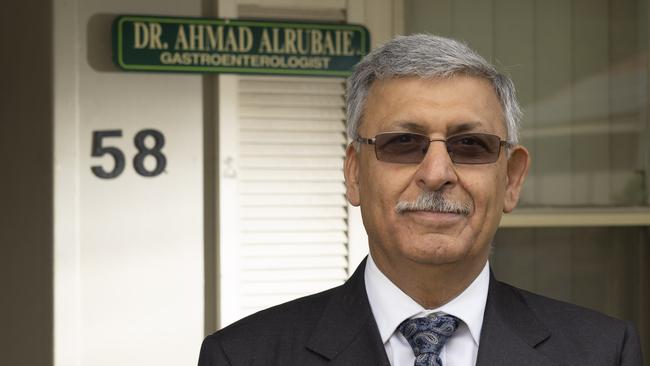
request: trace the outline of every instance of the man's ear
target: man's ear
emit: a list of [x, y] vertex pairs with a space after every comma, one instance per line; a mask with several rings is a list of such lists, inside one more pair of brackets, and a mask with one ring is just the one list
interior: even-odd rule
[[507, 176], [506, 189], [504, 197], [503, 213], [509, 213], [516, 207], [524, 181], [530, 165], [530, 158], [527, 149], [520, 145], [516, 145], [511, 151], [507, 164]]
[[348, 145], [346, 152], [346, 156], [344, 164], [344, 171], [346, 190], [346, 196], [348, 201], [354, 206], [360, 206], [359, 183], [358, 179], [359, 175], [359, 169], [357, 152], [353, 143]]

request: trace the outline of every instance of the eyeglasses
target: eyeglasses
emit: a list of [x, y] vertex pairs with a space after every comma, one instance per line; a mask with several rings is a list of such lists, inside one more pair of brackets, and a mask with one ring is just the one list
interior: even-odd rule
[[356, 137], [355, 141], [366, 144], [375, 145], [375, 155], [379, 161], [404, 164], [416, 164], [423, 161], [431, 142], [444, 142], [449, 155], [452, 161], [457, 164], [486, 164], [496, 162], [499, 158], [501, 147], [507, 145], [506, 141], [502, 140], [496, 135], [481, 133], [468, 133], [451, 136], [445, 139], [430, 139], [426, 135], [404, 132], [379, 133], [373, 138]]

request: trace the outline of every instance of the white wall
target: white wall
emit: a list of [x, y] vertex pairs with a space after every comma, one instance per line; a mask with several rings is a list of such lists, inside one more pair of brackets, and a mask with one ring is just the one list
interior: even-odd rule
[[[203, 102], [202, 79], [200, 75], [135, 73], [116, 71], [110, 64], [110, 22], [115, 15], [124, 14], [201, 16], [201, 1], [87, 1], [55, 1], [54, 33], [55, 95], [55, 216], [54, 221], [55, 297], [55, 365], [186, 365], [195, 363], [204, 329], [203, 242]], [[148, 178], [136, 174], [132, 162], [137, 151], [132, 141], [137, 132], [148, 127], [163, 132], [166, 141], [162, 151], [167, 158], [167, 168], [160, 176]], [[115, 179], [100, 179], [91, 172], [91, 166], [102, 165], [107, 171], [112, 169], [112, 159], [90, 157], [93, 130], [122, 130], [123, 137], [106, 139], [104, 144], [119, 147], [126, 155], [126, 166], [123, 173]]]

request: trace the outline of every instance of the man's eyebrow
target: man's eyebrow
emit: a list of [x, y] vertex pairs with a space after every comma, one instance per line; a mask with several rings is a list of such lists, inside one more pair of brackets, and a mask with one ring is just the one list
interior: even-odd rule
[[483, 125], [482, 123], [478, 122], [466, 122], [458, 124], [457, 124], [450, 126], [447, 133], [450, 135], [455, 134], [472, 131]]
[[425, 127], [418, 123], [410, 121], [396, 121], [396, 122], [390, 125], [390, 128], [394, 130], [402, 130], [424, 134], [428, 133], [427, 132]]
[[[428, 134], [428, 131], [426, 127], [419, 123], [411, 121], [397, 121], [389, 126], [392, 131], [401, 130], [423, 134]], [[453, 125], [448, 127], [447, 135], [450, 135], [473, 131], [484, 125], [480, 122], [476, 121], [471, 121]]]

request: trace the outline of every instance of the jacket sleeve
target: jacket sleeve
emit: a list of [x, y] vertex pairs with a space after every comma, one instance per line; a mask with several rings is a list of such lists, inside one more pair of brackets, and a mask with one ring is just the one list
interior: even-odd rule
[[228, 359], [216, 337], [213, 335], [205, 338], [202, 344], [199, 356], [198, 366], [230, 366], [232, 365]]
[[643, 366], [643, 361], [642, 354], [639, 337], [634, 327], [631, 323], [627, 322], [625, 333], [621, 350], [619, 366]]

